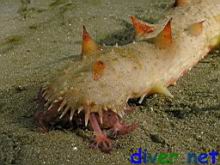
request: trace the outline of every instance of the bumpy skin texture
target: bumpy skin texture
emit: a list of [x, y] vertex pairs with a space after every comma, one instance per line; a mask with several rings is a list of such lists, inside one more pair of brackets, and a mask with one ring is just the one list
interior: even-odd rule
[[[95, 47], [96, 51], [89, 55], [84, 55], [82, 60], [76, 61], [71, 61], [53, 80], [43, 87], [41, 91], [40, 96], [48, 106], [48, 110], [42, 112], [38, 112], [35, 116], [39, 127], [45, 130], [54, 122], [60, 121], [73, 123], [79, 120], [85, 122], [85, 126], [89, 122], [96, 135], [96, 147], [109, 151], [111, 147], [110, 143], [98, 127], [106, 125], [111, 129], [122, 134], [132, 131], [136, 126], [128, 126], [121, 123], [120, 119], [123, 115], [125, 110], [128, 109], [127, 101], [131, 98], [139, 98], [154, 93], [162, 93], [171, 96], [166, 87], [175, 83], [177, 79], [189, 70], [214, 47], [219, 44], [220, 32], [220, 0], [194, 0], [190, 1], [184, 0], [179, 7], [177, 2], [182, 0], [177, 0], [175, 4], [176, 8], [171, 8], [166, 18], [155, 26], [155, 31], [151, 30], [148, 34], [144, 34], [140, 41], [123, 46], [117, 47], [107, 47], [101, 48], [90, 43], [86, 53]], [[170, 20], [164, 29], [164, 20]], [[109, 112], [112, 116], [106, 120]], [[155, 43], [150, 42], [152, 37]], [[87, 33], [84, 38], [88, 39]], [[163, 28], [165, 32], [161, 35]], [[115, 120], [114, 124], [111, 123]]]

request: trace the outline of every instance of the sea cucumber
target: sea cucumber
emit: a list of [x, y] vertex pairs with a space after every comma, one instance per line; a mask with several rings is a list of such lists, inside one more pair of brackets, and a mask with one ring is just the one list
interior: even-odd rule
[[129, 107], [127, 103], [130, 98], [140, 98], [140, 104], [145, 96], [156, 93], [163, 94], [169, 97], [173, 97], [167, 87], [176, 84], [176, 81], [195, 65], [201, 59], [220, 43], [220, 0], [176, 0], [174, 4], [170, 9], [166, 17], [156, 24], [150, 24], [142, 21], [133, 16], [131, 18], [136, 34], [136, 42], [121, 46], [107, 47], [97, 44], [91, 37], [83, 25], [83, 35], [81, 59], [76, 61], [70, 61], [62, 71], [57, 73], [54, 79], [42, 87], [39, 93], [39, 102], [45, 106], [45, 110], [36, 113], [35, 118], [39, 128], [43, 131], [48, 131], [49, 127], [56, 123], [66, 126], [89, 126], [94, 131], [95, 137], [91, 147], [98, 148], [105, 152], [110, 152], [112, 148], [112, 143], [109, 137], [104, 133], [102, 129], [106, 129], [115, 135], [127, 134], [136, 128], [137, 124], [126, 125], [121, 120], [125, 112], [132, 111], [132, 107]]

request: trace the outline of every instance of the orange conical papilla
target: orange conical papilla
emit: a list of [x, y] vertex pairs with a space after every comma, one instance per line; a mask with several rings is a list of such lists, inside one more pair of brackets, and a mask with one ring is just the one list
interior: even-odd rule
[[86, 29], [84, 25], [83, 28], [82, 43], [82, 49], [81, 54], [84, 56], [89, 56], [95, 53], [96, 53], [101, 50], [101, 46], [96, 43], [91, 37], [87, 30]]
[[149, 24], [138, 19], [134, 16], [132, 16], [130, 17], [136, 33], [136, 38], [139, 38], [145, 36], [149, 33], [153, 32], [154, 31], [154, 27], [149, 25]]
[[190, 34], [194, 36], [198, 36], [202, 33], [203, 29], [203, 25], [204, 21], [199, 21], [201, 22], [193, 23], [188, 29]]
[[164, 28], [158, 35], [155, 39], [155, 45], [160, 48], [163, 49], [169, 47], [172, 43], [172, 30], [171, 25], [172, 17], [165, 26]]

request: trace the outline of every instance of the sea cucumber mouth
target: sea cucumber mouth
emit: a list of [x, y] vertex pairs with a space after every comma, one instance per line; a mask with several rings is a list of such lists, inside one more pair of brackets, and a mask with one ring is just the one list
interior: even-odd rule
[[[138, 125], [134, 124], [129, 125], [125, 124], [121, 121], [122, 117], [111, 109], [106, 109], [104, 110], [100, 109], [100, 111], [94, 112], [89, 111], [88, 107], [78, 109], [78, 113], [73, 113], [71, 109], [68, 108], [68, 111], [65, 111], [66, 107], [70, 107], [67, 105], [63, 106], [62, 104], [64, 100], [61, 100], [51, 104], [48, 100], [46, 94], [45, 96], [45, 91], [43, 88], [39, 90], [38, 97], [38, 108], [42, 110], [37, 112], [36, 112], [34, 116], [36, 122], [39, 130], [42, 132], [48, 132], [50, 128], [56, 128], [57, 124], [59, 127], [66, 128], [70, 128], [74, 129], [78, 128], [85, 129], [89, 122], [89, 126], [88, 128], [91, 128], [90, 117], [91, 114], [94, 114], [100, 127], [103, 129], [109, 130], [110, 134], [117, 135], [123, 135], [128, 133], [134, 130], [137, 126]], [[130, 113], [132, 108], [127, 106], [127, 110], [123, 113]], [[62, 108], [60, 108], [61, 106], [62, 105]]]
[[[92, 139], [90, 147], [97, 148], [106, 153], [110, 153], [112, 149], [112, 144], [111, 139], [115, 139], [118, 136], [124, 135], [129, 133], [136, 129], [138, 125], [135, 123], [130, 124], [126, 124], [121, 121], [122, 117], [121, 115], [126, 112], [130, 113], [132, 108], [133, 107], [128, 107], [120, 106], [115, 109], [116, 107], [111, 106], [107, 105], [105, 109], [101, 106], [94, 112], [94, 104], [87, 104], [87, 106], [73, 110], [64, 99], [59, 99], [58, 101], [54, 101], [50, 95], [49, 97], [49, 88], [41, 88], [38, 94], [38, 104], [41, 111], [37, 111], [34, 116], [35, 122], [36, 120], [37, 127], [39, 131], [44, 133], [48, 132], [51, 128], [56, 129], [56, 128], [60, 129], [76, 129], [78, 128], [83, 129], [88, 128], [93, 131], [94, 135]], [[125, 107], [120, 111], [117, 109], [121, 107]]]

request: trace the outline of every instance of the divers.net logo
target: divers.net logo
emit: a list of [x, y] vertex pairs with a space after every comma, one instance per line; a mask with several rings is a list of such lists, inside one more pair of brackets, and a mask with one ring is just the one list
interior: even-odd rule
[[[176, 164], [178, 159], [181, 155], [177, 153], [155, 153], [153, 154], [146, 151], [148, 150], [142, 150], [142, 148], [138, 148], [136, 152], [130, 155], [130, 163], [133, 164]], [[214, 150], [213, 151], [206, 153], [202, 153], [188, 152], [185, 156], [185, 164], [199, 165], [204, 164], [217, 164], [219, 154], [220, 153]]]

